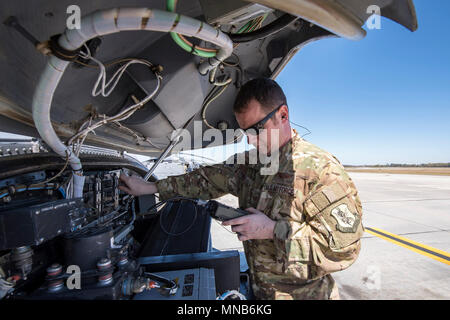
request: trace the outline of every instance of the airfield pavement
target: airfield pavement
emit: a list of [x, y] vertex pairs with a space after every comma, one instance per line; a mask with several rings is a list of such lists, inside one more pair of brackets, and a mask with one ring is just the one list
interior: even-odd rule
[[[450, 299], [450, 176], [415, 175], [401, 174], [351, 172], [350, 175], [358, 188], [363, 206], [363, 224], [367, 230], [362, 240], [362, 249], [356, 262], [346, 270], [333, 274], [340, 290], [340, 296], [342, 300], [365, 299], [387, 300], [398, 299]], [[211, 230], [213, 247], [219, 250], [243, 250], [242, 244], [230, 230], [213, 221]], [[237, 197], [225, 196], [219, 200], [231, 206], [237, 206]]]

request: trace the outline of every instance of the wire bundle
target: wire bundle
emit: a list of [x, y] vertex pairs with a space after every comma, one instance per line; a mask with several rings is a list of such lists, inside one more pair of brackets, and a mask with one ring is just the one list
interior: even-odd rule
[[[91, 60], [96, 63], [100, 70], [97, 80], [91, 92], [92, 96], [97, 96], [101, 94], [103, 97], [107, 97], [112, 93], [126, 70], [130, 65], [139, 64], [147, 66], [155, 75], [157, 80], [157, 84], [154, 90], [141, 101], [135, 101], [135, 103], [113, 116], [97, 115], [94, 117], [102, 119], [93, 123], [94, 116], [91, 116], [89, 120], [85, 121], [81, 126], [77, 133], [68, 140], [67, 145], [72, 146], [75, 153], [78, 157], [87, 134], [108, 123], [114, 123], [123, 128], [123, 126], [119, 122], [127, 119], [136, 111], [153, 98], [160, 88], [162, 77], [153, 64], [145, 59], [136, 59], [132, 58], [128, 59], [121, 59], [109, 65], [114, 65], [123, 62], [127, 62], [119, 67], [113, 75], [107, 82], [106, 77], [106, 66], [100, 61], [92, 56], [88, 47], [85, 45], [86, 52], [81, 52], [80, 55], [82, 58]], [[76, 141], [76, 148], [73, 146]]]
[[[173, 39], [180, 47], [186, 51], [198, 56], [206, 58], [212, 58], [216, 56], [218, 50], [214, 49], [196, 46], [186, 39], [183, 35], [173, 32], [169, 33]], [[266, 18], [268, 14], [266, 14], [248, 22], [237, 31], [237, 34], [247, 33], [255, 30], [261, 28], [262, 24]], [[166, 7], [167, 11], [174, 12], [176, 8], [177, 0], [167, 0]], [[235, 44], [234, 47], [238, 47], [238, 44]]]

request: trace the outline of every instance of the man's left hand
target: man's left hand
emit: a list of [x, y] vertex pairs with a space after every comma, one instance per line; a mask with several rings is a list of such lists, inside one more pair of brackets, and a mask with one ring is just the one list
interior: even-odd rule
[[222, 222], [224, 226], [232, 225], [232, 231], [238, 233], [238, 237], [240, 241], [244, 241], [254, 239], [273, 239], [273, 232], [276, 222], [268, 217], [263, 213], [253, 208], [248, 208], [245, 210], [251, 213], [245, 216]]

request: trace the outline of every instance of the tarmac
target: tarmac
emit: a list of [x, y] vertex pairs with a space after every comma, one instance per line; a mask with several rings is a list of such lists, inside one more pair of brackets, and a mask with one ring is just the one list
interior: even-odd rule
[[[356, 262], [347, 269], [333, 274], [339, 288], [341, 300], [371, 300], [450, 299], [450, 176], [441, 176], [365, 173], [349, 173], [358, 189], [363, 206], [363, 225], [367, 229], [362, 241], [362, 249]], [[243, 250], [242, 244], [230, 230], [213, 221], [211, 230], [213, 247], [219, 250]], [[218, 199], [228, 205], [237, 206], [237, 198], [229, 195]]]

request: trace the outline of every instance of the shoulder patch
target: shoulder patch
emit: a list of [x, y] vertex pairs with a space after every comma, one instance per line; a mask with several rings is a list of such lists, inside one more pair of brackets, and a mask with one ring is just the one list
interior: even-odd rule
[[360, 216], [356, 213], [352, 213], [348, 208], [347, 204], [342, 204], [334, 208], [331, 212], [331, 216], [336, 219], [337, 223], [336, 225], [336, 229], [344, 233], [355, 233], [358, 227], [360, 222]]

